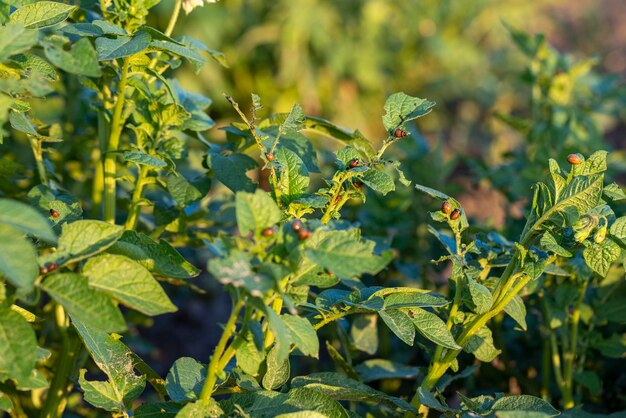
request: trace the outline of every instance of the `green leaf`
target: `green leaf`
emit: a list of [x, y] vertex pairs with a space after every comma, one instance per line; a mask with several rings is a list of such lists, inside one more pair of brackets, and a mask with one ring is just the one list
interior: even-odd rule
[[18, 313], [8, 308], [0, 308], [0, 382], [9, 379], [14, 379], [19, 382], [29, 378], [35, 366], [37, 358], [37, 349], [36, 336], [34, 331], [30, 324]]
[[187, 279], [198, 276], [200, 270], [195, 267], [184, 259], [167, 241], [161, 240], [157, 243], [144, 234], [129, 230], [124, 232], [121, 238], [106, 251], [110, 253], [123, 255], [136, 261], [152, 272], [156, 275], [179, 279]]
[[208, 183], [196, 182], [192, 183], [187, 180], [184, 176], [171, 174], [167, 178], [167, 188], [172, 197], [180, 207], [185, 207], [202, 199], [208, 192], [209, 188], [207, 187]]
[[152, 39], [150, 35], [146, 32], [140, 31], [131, 38], [122, 36], [116, 38], [98, 37], [95, 42], [98, 55], [100, 61], [111, 60], [133, 55], [146, 50], [149, 46]]
[[154, 40], [150, 43], [150, 47], [159, 50], [174, 54], [187, 59], [191, 63], [198, 69], [206, 62], [205, 58], [193, 50], [183, 45], [173, 42], [166, 40]]
[[546, 186], [542, 183], [537, 183], [535, 190], [535, 195], [533, 201], [533, 209], [532, 216], [529, 218], [528, 225], [534, 224], [534, 229], [538, 229], [545, 221], [555, 221], [559, 226], [562, 222], [562, 216], [567, 216], [567, 212], [573, 208], [582, 213], [592, 209], [597, 206], [601, 197], [604, 178], [602, 174], [595, 174], [595, 175], [575, 177], [563, 190], [554, 204], [551, 203], [551, 198]]
[[472, 279], [468, 277], [468, 288], [473, 306], [473, 311], [478, 314], [482, 314], [488, 312], [491, 308], [493, 304], [493, 297], [490, 291], [486, 287]]
[[253, 339], [245, 340], [237, 349], [235, 354], [237, 367], [241, 368], [245, 373], [254, 376], [258, 375], [260, 366], [265, 358], [265, 351], [261, 352]]
[[12, 402], [7, 396], [0, 392], [0, 411], [4, 411], [7, 412], [13, 408], [13, 404]]
[[609, 233], [610, 233], [612, 237], [618, 239], [622, 244], [626, 245], [626, 215], [616, 219], [609, 229]]
[[145, 314], [152, 316], [175, 311], [177, 310], [160, 285], [147, 269], [129, 258], [120, 255], [102, 254], [88, 260], [83, 267], [82, 274], [88, 278], [90, 287], [95, 288], [110, 294], [127, 306]]
[[287, 148], [281, 147], [275, 154], [276, 161], [282, 166], [280, 172], [279, 180], [277, 185], [281, 191], [281, 197], [286, 205], [303, 196], [309, 186], [309, 173], [304, 163], [297, 154]]
[[491, 407], [491, 411], [512, 411], [535, 412], [545, 414], [549, 416], [554, 416], [559, 415], [559, 411], [543, 399], [528, 395], [520, 395], [516, 396], [505, 396], [496, 400]]
[[597, 396], [600, 392], [602, 385], [601, 380], [597, 373], [587, 370], [578, 372], [574, 377], [575, 381], [582, 386], [587, 388], [592, 396]]
[[0, 199], [0, 224], [4, 224], [9, 225], [26, 233], [43, 240], [54, 243], [58, 240], [51, 228], [49, 221], [45, 218], [33, 208], [25, 204], [9, 199]]
[[383, 169], [374, 168], [372, 169], [368, 169], [360, 179], [362, 182], [373, 190], [384, 195], [394, 190], [395, 190], [395, 184], [392, 176]]
[[417, 394], [421, 403], [426, 406], [433, 409], [442, 412], [446, 412], [453, 410], [448, 407], [443, 405], [434, 395], [434, 394], [429, 391], [423, 387], [420, 386], [417, 390]]
[[173, 401], [180, 402], [199, 399], [202, 388], [206, 379], [207, 370], [207, 366], [199, 362], [192, 358], [186, 357], [182, 357], [175, 361], [168, 373], [166, 379], [165, 386], [168, 394]]
[[357, 349], [371, 355], [375, 354], [378, 348], [379, 338], [378, 340], [377, 319], [377, 315], [373, 314], [369, 314], [365, 315], [358, 315], [351, 324], [350, 333], [352, 342]]
[[405, 343], [410, 346], [412, 346], [415, 338], [415, 328], [411, 320], [407, 314], [399, 310], [390, 309], [388, 310], [382, 310], [378, 312], [381, 318], [393, 333]]
[[152, 403], [145, 403], [139, 407], [134, 411], [133, 418], [175, 418], [176, 414], [180, 411], [181, 407], [180, 403], [170, 402], [156, 402]]
[[162, 168], [167, 167], [167, 163], [161, 159], [155, 156], [150, 155], [143, 152], [137, 151], [126, 151], [122, 154], [122, 158], [126, 161], [132, 162], [141, 165], [145, 165], [151, 167], [158, 168]]
[[558, 255], [565, 257], [572, 257], [572, 253], [561, 246], [561, 245], [553, 235], [549, 232], [545, 232], [542, 236], [540, 242], [541, 246], [545, 249], [553, 252]]
[[587, 158], [579, 169], [581, 173], [586, 175], [593, 174], [601, 173], [607, 170], [606, 158], [608, 153], [604, 150], [600, 150], [595, 152]]
[[257, 168], [257, 162], [246, 155], [237, 153], [233, 153], [229, 155], [223, 155], [211, 152], [207, 154], [207, 164], [214, 172], [217, 179], [233, 192], [245, 191], [246, 192], [252, 192], [256, 189], [256, 185], [252, 181], [246, 174], [247, 171]]
[[98, 56], [90, 41], [86, 38], [82, 38], [73, 45], [71, 49], [67, 51], [55, 45], [50, 44], [45, 46], [44, 51], [47, 59], [53, 64], [59, 68], [71, 74], [82, 75], [92, 77], [100, 77], [102, 73], [98, 61]]
[[96, 290], [89, 288], [87, 278], [74, 273], [59, 273], [47, 277], [40, 286], [45, 291], [58, 303], [64, 307], [73, 320], [81, 321], [87, 326], [91, 328], [109, 332], [125, 331], [126, 327], [123, 316], [109, 296]]
[[383, 124], [386, 131], [391, 132], [408, 121], [410, 121], [425, 115], [431, 111], [435, 103], [427, 100], [409, 96], [401, 92], [390, 95], [385, 103], [384, 108], [386, 113], [383, 117]]
[[327, 120], [315, 117], [307, 116], [304, 125], [304, 129], [312, 130], [323, 135], [325, 135], [338, 140], [356, 149], [363, 158], [369, 161], [376, 153], [369, 140], [362, 135], [358, 130], [353, 132], [333, 124]]
[[125, 404], [138, 397], [144, 390], [146, 380], [145, 376], [139, 376], [134, 373], [134, 366], [131, 358], [132, 352], [118, 339], [112, 337], [105, 332], [73, 318], [74, 326], [80, 335], [92, 358], [100, 370], [105, 373], [108, 379], [107, 381], [89, 381], [85, 379], [86, 369], [80, 369], [79, 384], [84, 393], [84, 399], [93, 405], [111, 412], [123, 413], [127, 411]]
[[411, 310], [413, 316], [412, 319], [414, 325], [418, 332], [425, 338], [443, 347], [456, 350], [460, 349], [461, 347], [457, 345], [452, 335], [446, 326], [446, 324], [436, 315], [420, 308], [415, 308]]
[[303, 129], [306, 117], [302, 108], [299, 104], [293, 104], [291, 111], [287, 115], [284, 121], [281, 126], [282, 131], [286, 132], [291, 130], [296, 131]]
[[325, 417], [348, 418], [349, 416], [339, 402], [317, 391], [304, 388], [294, 388], [287, 393], [283, 393], [261, 390], [253, 393], [235, 394], [230, 398], [229, 403], [236, 405], [238, 410], [244, 410], [248, 417], [253, 417], [265, 418], [274, 417], [291, 417], [312, 418]]
[[[310, 390], [306, 388], [297, 388], [289, 390], [288, 399], [284, 404], [302, 409], [300, 418], [314, 417], [316, 413], [321, 417], [348, 418], [348, 414], [339, 402], [314, 390]], [[281, 416], [285, 417], [289, 416], [295, 418], [297, 412], [293, 412]]]
[[474, 355], [478, 360], [485, 362], [490, 362], [502, 352], [496, 349], [493, 344], [493, 340], [491, 331], [488, 327], [484, 327], [471, 337], [464, 348], [465, 351]]
[[[28, 192], [27, 197], [32, 203], [44, 216], [48, 216], [48, 222], [54, 223], [54, 230], [59, 229], [61, 224], [81, 219], [83, 212], [77, 197], [59, 190], [53, 190], [44, 185], [39, 185], [34, 187]], [[53, 209], [59, 213], [58, 218], [53, 218], [50, 213], [50, 209]]]
[[419, 368], [398, 363], [383, 359], [370, 359], [356, 366], [356, 370], [363, 381], [368, 382], [384, 379], [415, 379], [419, 373]]
[[47, 262], [52, 261], [56, 262], [60, 265], [82, 260], [105, 250], [115, 243], [122, 235], [124, 231], [123, 226], [115, 225], [100, 221], [92, 220], [81, 220], [70, 223], [63, 224], [61, 235], [58, 242], [57, 251], [40, 258], [40, 262]]
[[22, 24], [16, 23], [10, 23], [5, 26], [0, 27], [0, 62], [4, 62], [11, 56], [28, 51], [33, 46], [37, 43], [38, 37], [38, 31], [26, 29]]
[[250, 255], [241, 251], [234, 250], [223, 258], [216, 258], [209, 260], [207, 269], [218, 281], [224, 285], [231, 285], [236, 288], [242, 288], [248, 291], [252, 296], [261, 297], [268, 291], [274, 287], [274, 280], [266, 275], [261, 271], [257, 272], [253, 271], [251, 264]]
[[519, 326], [525, 331], [527, 330], [526, 315], [526, 310], [524, 302], [519, 295], [515, 295], [509, 302], [505, 307], [504, 310], [510, 317], [514, 319]]
[[23, 237], [23, 233], [10, 225], [0, 224], [0, 276], [6, 277], [10, 283], [24, 293], [28, 293], [33, 290], [35, 280], [39, 272], [37, 261], [37, 252], [31, 243]]
[[316, 358], [318, 358], [319, 350], [319, 341], [315, 330], [308, 319], [294, 315], [286, 315], [281, 315], [282, 320], [289, 330], [289, 337], [292, 342], [304, 355]]
[[186, 405], [176, 414], [176, 418], [216, 418], [224, 416], [224, 412], [216, 401], [212, 399], [200, 400]]
[[604, 187], [603, 192], [605, 196], [614, 201], [618, 201], [625, 200], [626, 198], [626, 194], [620, 186], [615, 183], [612, 183]]
[[278, 388], [285, 384], [288, 380], [290, 375], [290, 365], [288, 357], [279, 361], [278, 354], [278, 350], [276, 347], [272, 347], [269, 352], [266, 359], [266, 364], [267, 370], [262, 380], [262, 384], [265, 389], [270, 390]]
[[417, 307], [440, 307], [448, 305], [450, 302], [443, 297], [432, 294], [419, 292], [404, 292], [402, 293], [393, 293], [387, 296], [385, 299], [384, 309], [393, 309]]
[[276, 225], [281, 219], [281, 213], [278, 207], [267, 192], [258, 189], [255, 193], [238, 192], [236, 195], [236, 211], [237, 223], [239, 230], [242, 235], [246, 235], [250, 232], [259, 233], [264, 229]]
[[391, 396], [373, 389], [365, 384], [349, 378], [343, 374], [328, 372], [314, 373], [307, 376], [300, 376], [292, 379], [292, 387], [297, 388], [302, 387], [319, 392], [334, 399], [348, 401], [374, 403], [381, 403], [393, 409], [399, 408], [405, 411], [417, 411], [414, 407], [402, 399]]
[[418, 190], [434, 198], [441, 200], [449, 200], [450, 198], [449, 196], [439, 191], [423, 185], [416, 184], [415, 187]]
[[317, 230], [307, 243], [305, 253], [311, 260], [320, 266], [331, 271], [340, 278], [349, 278], [366, 273], [375, 274], [387, 265], [390, 260], [390, 254], [378, 255], [374, 253], [375, 242], [371, 241], [362, 241], [358, 235], [353, 230], [327, 231]]
[[9, 115], [10, 124], [12, 128], [29, 135], [35, 136], [39, 136], [39, 135], [36, 129], [25, 113], [21, 112], [11, 111]]
[[288, 358], [290, 346], [291, 342], [289, 338], [289, 329], [278, 314], [272, 309], [266, 305], [258, 301], [255, 305], [259, 310], [263, 312], [269, 325], [269, 328], [276, 341], [273, 348], [276, 349], [276, 361], [280, 363]]
[[27, 29], [36, 29], [51, 26], [61, 22], [67, 19], [71, 13], [78, 9], [78, 7], [52, 1], [38, 1], [35, 3], [21, 7], [11, 14], [10, 21], [20, 23]]
[[608, 238], [600, 243], [591, 243], [583, 252], [583, 257], [587, 265], [594, 271], [604, 278], [607, 275], [612, 263], [618, 259], [622, 253], [622, 249], [615, 241], [610, 238]]

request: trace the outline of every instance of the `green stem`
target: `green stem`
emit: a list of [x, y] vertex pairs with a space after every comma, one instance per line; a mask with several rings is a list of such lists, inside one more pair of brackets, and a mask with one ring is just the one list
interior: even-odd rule
[[46, 171], [45, 166], [42, 155], [42, 142], [39, 140], [29, 135], [28, 138], [33, 154], [36, 164], [40, 180], [40, 183], [47, 186], [48, 184], [47, 172]]
[[125, 229], [130, 230], [135, 229], [137, 222], [138, 217], [141, 207], [139, 204], [139, 202], [142, 197], [143, 188], [146, 183], [145, 179], [146, 179], [149, 172], [149, 166], [142, 164], [137, 177], [136, 184], [132, 197], [131, 206], [127, 219], [125, 223]]
[[218, 367], [228, 341], [236, 330], [236, 322], [240, 311], [244, 305], [244, 300], [239, 298], [234, 305], [221, 337], [215, 349], [208, 367], [207, 378], [201, 392], [200, 399], [205, 401], [210, 398], [214, 390], [217, 379], [217, 375], [219, 371]]
[[62, 343], [55, 366], [55, 373], [47, 393], [40, 417], [43, 418], [56, 418], [62, 416], [67, 402], [67, 396], [71, 383], [67, 383], [72, 370], [73, 361], [80, 347], [80, 342], [72, 337], [68, 334], [68, 320], [62, 305], [56, 305], [55, 310], [55, 314], [57, 326], [61, 335]]
[[237, 350], [245, 340], [248, 329], [248, 322], [252, 315], [253, 311], [248, 305], [245, 310], [244, 317], [242, 323], [242, 327], [240, 331], [228, 347], [224, 352], [220, 361], [218, 365], [218, 370], [224, 369], [229, 362], [236, 353]]
[[379, 150], [374, 159], [375, 160], [380, 160], [386, 149], [393, 143], [398, 139], [389, 135], [383, 142], [380, 149]]
[[[456, 342], [458, 346], [465, 347], [469, 340], [492, 318], [501, 312], [515, 295], [521, 291], [531, 278], [528, 275], [523, 278], [518, 280], [509, 293], [503, 295], [500, 299], [490, 311], [478, 316], [471, 322], [468, 325], [460, 335]], [[448, 350], [441, 360], [436, 359], [421, 385], [426, 390], [431, 391], [441, 377], [445, 373], [461, 351], [461, 348], [456, 350]], [[420, 409], [421, 405], [417, 392], [410, 403]]]
[[542, 371], [542, 382], [541, 395], [544, 400], [549, 400], [550, 394], [550, 370], [551, 366], [550, 361], [550, 352], [551, 352], [549, 340], [544, 340], [543, 348]]
[[[164, 33], [167, 36], [171, 36], [172, 33], [179, 17], [182, 4], [182, 0], [177, 0], [173, 10], [167, 27]], [[160, 50], [153, 58], [149, 65], [150, 70], [155, 68], [162, 53]]]
[[116, 207], [116, 156], [124, 123], [123, 118], [123, 113], [125, 101], [125, 91], [127, 83], [129, 67], [129, 57], [123, 59], [121, 76], [118, 88], [118, 97], [113, 111], [113, 115], [111, 124], [110, 135], [104, 162], [104, 221], [111, 223], [115, 223]]
[[571, 320], [570, 343], [569, 351], [564, 356], [564, 371], [563, 375], [564, 383], [568, 393], [563, 399], [563, 407], [566, 409], [574, 408], [575, 404], [573, 398], [573, 381], [578, 341], [578, 334], [581, 310], [580, 310], [587, 289], [588, 281], [584, 281], [583, 285], [580, 288], [578, 298], [574, 307]]
[[[270, 151], [264, 146], [262, 141], [260, 137], [257, 132], [253, 122], [246, 116], [240, 108], [239, 104], [230, 96], [224, 94], [225, 99], [227, 100], [238, 114], [242, 120], [247, 126], [255, 141], [259, 149], [262, 153]], [[270, 169], [270, 182], [273, 189], [276, 202], [279, 207], [281, 207], [281, 191], [278, 186], [278, 182], [276, 172], [273, 166]]]
[[553, 368], [554, 370], [555, 380], [559, 388], [563, 393], [563, 397], [565, 400], [565, 385], [563, 377], [562, 370], [561, 360], [558, 348], [558, 344], [554, 330], [550, 329], [550, 334], [549, 338], [551, 350], [551, 356]]

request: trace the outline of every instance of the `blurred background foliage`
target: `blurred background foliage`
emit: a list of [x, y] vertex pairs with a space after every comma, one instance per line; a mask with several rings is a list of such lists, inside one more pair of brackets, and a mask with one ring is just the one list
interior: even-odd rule
[[[504, 113], [526, 107], [529, 93], [520, 87], [519, 78], [527, 60], [513, 45], [503, 22], [530, 33], [543, 32], [558, 49], [581, 56], [598, 58], [598, 70], [617, 74], [626, 72], [626, 31], [623, 24], [626, 16], [626, 5], [620, 0], [589, 1], [537, 0], [531, 2], [514, 0], [440, 1], [360, 0], [282, 0], [269, 2], [261, 0], [229, 0], [199, 9], [185, 19], [178, 29], [206, 42], [210, 47], [223, 51], [230, 68], [206, 67], [198, 76], [190, 70], [181, 76], [187, 89], [215, 93], [227, 92], [241, 102], [247, 102], [251, 91], [261, 95], [269, 112], [287, 112], [294, 102], [302, 103], [305, 113], [329, 118], [350, 128], [357, 127], [369, 137], [382, 137], [384, 133], [378, 121], [385, 97], [391, 92], [402, 91], [436, 101], [438, 110], [422, 122], [421, 129], [434, 138], [436, 132], [455, 152], [484, 155], [492, 162], [498, 162], [505, 150], [516, 143], [512, 134], [490, 116], [494, 109]], [[224, 100], [216, 100], [212, 109], [216, 118], [232, 114]], [[170, 2], [162, 2], [159, 8], [162, 27], [169, 16]], [[603, 129], [615, 129], [615, 119], [604, 121]]]
[[[531, 184], [545, 172], [547, 158], [562, 158], [570, 152], [586, 152], [601, 148], [616, 150], [609, 166], [625, 169], [624, 104], [626, 96], [620, 82], [626, 72], [626, 3], [620, 0], [582, 0], [574, 2], [559, 0], [478, 0], [474, 1], [326, 0], [229, 0], [199, 8], [183, 19], [177, 30], [202, 40], [212, 48], [223, 52], [229, 68], [209, 64], [197, 75], [190, 66], [177, 72], [184, 89], [202, 92], [215, 100], [210, 111], [219, 128], [233, 120], [233, 111], [220, 94], [230, 94], [247, 109], [251, 91], [261, 95], [267, 113], [288, 112], [293, 103], [301, 103], [307, 114], [323, 117], [351, 129], [357, 128], [373, 141], [386, 135], [379, 120], [386, 95], [397, 90], [438, 102], [435, 109], [403, 143], [394, 150], [410, 180], [444, 190], [459, 197], [469, 217], [479, 224], [504, 229], [508, 218], [520, 218]], [[365, 208], [353, 213], [369, 231], [386, 237], [406, 257], [428, 249], [426, 241], [416, 247], [414, 238], [425, 236], [425, 199], [410, 189], [402, 188], [381, 200], [370, 192]], [[531, 34], [544, 33], [547, 42], [540, 51], [529, 51], [516, 44], [506, 26]], [[172, 2], [161, 2], [154, 26], [165, 27]], [[552, 128], [555, 123], [560, 123], [559, 129], [525, 132], [522, 125], [540, 126], [539, 119]], [[225, 135], [217, 129], [208, 133], [212, 140], [220, 141]], [[417, 257], [428, 265], [428, 257]], [[320, 141], [321, 148], [333, 145]]]

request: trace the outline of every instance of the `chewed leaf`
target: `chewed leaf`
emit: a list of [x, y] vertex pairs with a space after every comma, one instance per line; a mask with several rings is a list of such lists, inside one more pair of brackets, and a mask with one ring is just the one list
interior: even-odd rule
[[84, 392], [85, 400], [95, 406], [113, 412], [126, 412], [126, 404], [139, 396], [145, 388], [146, 377], [136, 375], [133, 370], [134, 366], [131, 357], [131, 351], [120, 340], [109, 335], [105, 332], [93, 328], [75, 319], [73, 319], [74, 326], [80, 335], [96, 365], [106, 374], [108, 381], [89, 381], [85, 379], [86, 370], [82, 369], [79, 378], [79, 383]]
[[404, 93], [400, 92], [391, 95], [387, 100], [384, 107], [386, 113], [383, 117], [383, 124], [386, 130], [390, 132], [406, 122], [428, 114], [436, 103], [423, 99], [409, 96]]

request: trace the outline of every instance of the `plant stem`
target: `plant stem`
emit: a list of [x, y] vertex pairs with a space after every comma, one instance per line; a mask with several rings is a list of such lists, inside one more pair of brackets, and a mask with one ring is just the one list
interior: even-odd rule
[[[247, 126], [257, 145], [261, 153], [267, 152], [269, 150], [264, 146], [260, 137], [257, 132], [253, 122], [246, 116], [240, 108], [239, 104], [230, 96], [224, 94], [225, 99], [228, 101], [238, 114], [242, 120]], [[278, 182], [275, 168], [270, 166], [270, 180], [276, 202], [279, 208], [281, 207], [281, 191], [278, 186]]]
[[250, 318], [252, 313], [252, 309], [250, 307], [246, 307], [242, 324], [243, 324], [241, 330], [228, 347], [224, 352], [220, 361], [218, 365], [218, 370], [225, 368], [232, 358], [236, 353], [236, 351], [243, 342], [248, 331], [248, 322]]
[[549, 400], [550, 396], [550, 366], [551, 368], [550, 359], [550, 343], [548, 340], [544, 340], [543, 347], [542, 370], [542, 378], [541, 397], [545, 400]]
[[207, 378], [201, 392], [200, 399], [206, 401], [211, 397], [217, 380], [217, 375], [219, 371], [218, 367], [228, 341], [235, 331], [236, 329], [235, 325], [240, 311], [244, 305], [244, 299], [238, 299], [234, 304], [229, 318], [225, 326], [221, 337], [215, 349], [208, 367]]
[[569, 350], [564, 353], [563, 381], [566, 394], [563, 392], [563, 407], [566, 409], [574, 408], [575, 404], [573, 399], [574, 369], [577, 352], [578, 338], [578, 333], [580, 318], [580, 310], [587, 288], [588, 282], [586, 279], [580, 288], [578, 298], [574, 307], [571, 320], [570, 343]]
[[28, 134], [28, 139], [31, 147], [36, 164], [39, 175], [40, 183], [47, 186], [48, 184], [47, 172], [46, 171], [45, 166], [42, 155], [42, 142], [36, 138], [35, 138]]
[[556, 383], [563, 392], [564, 382], [562, 372], [562, 368], [558, 345], [555, 332], [551, 329], [549, 330], [550, 334], [549, 338], [551, 349], [551, 356], [554, 372]]
[[116, 207], [116, 156], [124, 123], [123, 118], [123, 112], [125, 101], [125, 91], [127, 83], [129, 67], [129, 57], [123, 59], [121, 76], [118, 88], [118, 97], [113, 112], [109, 140], [106, 153], [104, 158], [104, 221], [111, 223], [115, 223]]
[[71, 373], [74, 358], [80, 347], [80, 342], [72, 338], [68, 333], [68, 319], [62, 306], [57, 304], [55, 308], [55, 315], [57, 326], [61, 335], [62, 343], [58, 358], [55, 365], [55, 373], [47, 393], [47, 396], [42, 409], [41, 418], [54, 418], [61, 417], [65, 408], [67, 401], [68, 386], [68, 379]]
[[[513, 286], [510, 292], [503, 294], [490, 311], [478, 316], [471, 322], [466, 327], [456, 341], [457, 345], [461, 347], [465, 347], [469, 340], [492, 318], [502, 311], [514, 296], [521, 291], [532, 277], [526, 275]], [[445, 373], [461, 351], [461, 348], [456, 350], [448, 350], [441, 360], [437, 359], [434, 362], [421, 385], [426, 390], [431, 391], [440, 378]], [[422, 406], [417, 392], [410, 403], [419, 409]]]
[[141, 199], [144, 186], [147, 182], [145, 180], [149, 172], [149, 166], [145, 165], [141, 165], [137, 178], [135, 188], [132, 196], [131, 207], [127, 219], [125, 223], [125, 229], [130, 230], [135, 229], [138, 217], [141, 207], [138, 203]]
[[[182, 0], [176, 0], [176, 2], [166, 29], [164, 33], [167, 36], [171, 36], [172, 33], [179, 17], [182, 4]], [[162, 53], [161, 51], [158, 51], [151, 61], [149, 65], [150, 70], [155, 68]]]

